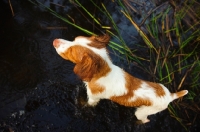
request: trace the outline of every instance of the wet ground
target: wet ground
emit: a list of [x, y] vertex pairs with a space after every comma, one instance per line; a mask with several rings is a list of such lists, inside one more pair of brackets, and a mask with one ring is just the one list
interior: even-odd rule
[[[73, 63], [63, 60], [55, 51], [52, 45], [52, 41], [56, 38], [63, 38], [71, 40], [76, 36], [85, 34], [77, 29], [67, 24], [41, 9], [32, 5], [31, 3], [23, 1], [11, 1], [14, 13], [13, 17], [9, 4], [7, 0], [3, 0], [0, 4], [0, 27], [0, 82], [0, 131], [7, 132], [7, 131], [24, 132], [51, 132], [73, 131], [82, 132], [103, 132], [107, 131], [120, 132], [144, 132], [142, 131], [167, 132], [173, 131], [180, 132], [185, 131], [178, 121], [171, 117], [167, 110], [149, 117], [151, 122], [144, 125], [135, 125], [136, 119], [134, 115], [135, 109], [121, 106], [108, 100], [102, 100], [95, 108], [87, 107], [83, 107], [84, 102], [87, 100], [85, 88], [83, 84], [73, 72]], [[59, 8], [45, 0], [45, 4], [61, 12], [70, 12], [75, 14], [74, 17], [80, 17], [80, 23], [97, 34], [101, 32], [89, 26], [87, 21], [82, 21], [81, 15], [77, 15], [77, 11], [71, 3], [60, 0], [58, 4], [66, 5], [65, 8]], [[114, 62], [121, 67], [130, 72], [134, 75], [141, 78], [146, 79], [136, 67], [126, 65], [128, 63], [111, 54]], [[198, 131], [198, 124], [195, 124], [188, 129], [191, 131]]]

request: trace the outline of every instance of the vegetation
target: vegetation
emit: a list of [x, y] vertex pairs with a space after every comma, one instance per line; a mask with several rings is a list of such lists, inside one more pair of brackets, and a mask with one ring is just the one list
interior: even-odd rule
[[[82, 5], [80, 1], [75, 0], [71, 3], [83, 10], [79, 10], [87, 15], [88, 20], [93, 21], [99, 26], [101, 31], [105, 31], [111, 35], [117, 41], [110, 41], [110, 47], [118, 54], [122, 54], [129, 63], [133, 62], [151, 77], [153, 81], [162, 83], [174, 92], [178, 91], [181, 89], [185, 89], [189, 90], [189, 94], [184, 99], [184, 101], [174, 101], [168, 108], [172, 117], [176, 118], [182, 125], [185, 129], [197, 120], [195, 115], [190, 113], [199, 113], [200, 109], [197, 103], [200, 102], [199, 96], [200, 90], [200, 62], [199, 58], [200, 54], [199, 47], [200, 49], [200, 3], [196, 0], [184, 0], [177, 2], [171, 0], [164, 2], [157, 1], [150, 3], [156, 6], [147, 13], [141, 10], [136, 6], [145, 6], [146, 3], [141, 3], [128, 0], [121, 1], [119, 0], [108, 1], [119, 7], [118, 9], [122, 16], [126, 17], [132, 25], [138, 32], [140, 36], [138, 39], [139, 43], [136, 43], [130, 48], [123, 38], [117, 23], [112, 17], [112, 13], [108, 10], [103, 2], [97, 5], [93, 0], [90, 0], [96, 10], [103, 14], [110, 23], [108, 26], [104, 26], [102, 21], [98, 17], [94, 16], [92, 12]], [[77, 24], [72, 21], [73, 16], [64, 16], [60, 15], [56, 12], [48, 7], [46, 7], [38, 1], [36, 3], [30, 0], [32, 3], [47, 9], [52, 14], [71, 25], [90, 35], [94, 33]], [[142, 19], [141, 23], [136, 22], [134, 15], [139, 15]]]

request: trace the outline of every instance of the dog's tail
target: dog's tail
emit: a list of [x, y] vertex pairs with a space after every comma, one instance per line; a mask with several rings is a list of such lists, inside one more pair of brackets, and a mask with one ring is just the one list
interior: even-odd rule
[[175, 93], [171, 93], [172, 99], [173, 100], [177, 99], [187, 94], [188, 92], [188, 90], [183, 90]]

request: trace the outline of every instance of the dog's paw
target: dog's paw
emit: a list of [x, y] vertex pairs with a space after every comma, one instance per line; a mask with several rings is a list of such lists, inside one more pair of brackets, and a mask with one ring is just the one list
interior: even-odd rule
[[150, 122], [150, 120], [146, 118], [145, 120], [142, 120], [143, 124], [146, 123]]
[[83, 110], [85, 108], [89, 108], [94, 107], [98, 104], [89, 104], [87, 101], [86, 103], [82, 105]]
[[136, 121], [136, 124], [139, 125], [144, 124], [150, 122], [150, 120], [148, 119], [144, 119], [146, 120], [140, 120]]
[[98, 102], [94, 102], [92, 103], [88, 102], [87, 105], [91, 107], [95, 107], [96, 106]]
[[87, 104], [92, 107], [96, 106], [98, 104], [99, 100], [97, 100], [89, 99]]

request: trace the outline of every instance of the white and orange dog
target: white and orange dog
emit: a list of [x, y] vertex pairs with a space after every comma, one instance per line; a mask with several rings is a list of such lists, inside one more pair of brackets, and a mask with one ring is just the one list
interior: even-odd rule
[[119, 67], [113, 64], [108, 54], [106, 47], [108, 45], [110, 38], [107, 34], [103, 36], [98, 36], [84, 37], [82, 36], [76, 37], [74, 41], [69, 41], [62, 39], [56, 39], [52, 42], [58, 54], [63, 58], [72, 62], [76, 64], [74, 68], [74, 72], [83, 80], [87, 87], [88, 103], [89, 105], [94, 106], [102, 99], [109, 99], [122, 105], [132, 107], [137, 107], [135, 114], [138, 120], [141, 120], [143, 124], [149, 122], [147, 116], [161, 111], [167, 108], [169, 103], [174, 100], [187, 94], [188, 92], [187, 90], [183, 90], [179, 92], [175, 93], [170, 93], [168, 89], [164, 86], [162, 84], [145, 81], [134, 77], [129, 74]]

